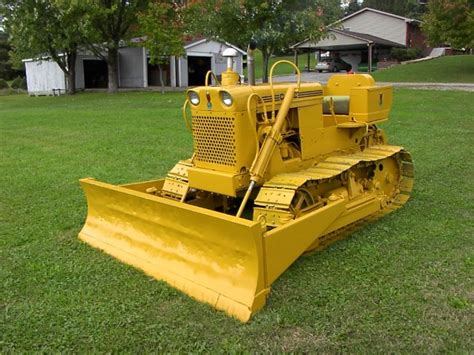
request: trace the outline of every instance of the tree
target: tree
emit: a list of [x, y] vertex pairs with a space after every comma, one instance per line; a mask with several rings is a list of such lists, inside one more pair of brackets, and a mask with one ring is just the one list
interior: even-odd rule
[[289, 46], [306, 38], [319, 39], [323, 34], [323, 26], [340, 17], [341, 9], [337, 0], [321, 0], [317, 1], [301, 0], [289, 0], [285, 1], [277, 0], [207, 0], [190, 5], [187, 16], [187, 20], [191, 32], [213, 38], [226, 40], [245, 48], [252, 39], [256, 41], [263, 57], [263, 81], [268, 82], [268, 66], [271, 55], [280, 50], [287, 50]]
[[10, 57], [9, 53], [11, 49], [11, 47], [8, 41], [8, 35], [5, 31], [4, 24], [3, 26], [4, 18], [4, 14], [6, 10], [3, 3], [3, 0], [0, 0], [0, 80], [4, 80], [2, 85], [7, 84], [5, 80], [10, 80], [19, 74], [12, 68], [10, 61]]
[[386, 12], [396, 14], [401, 16], [419, 18], [424, 10], [424, 5], [416, 0], [364, 0], [362, 7], [367, 7]]
[[75, 93], [75, 66], [78, 46], [82, 43], [84, 34], [81, 20], [85, 9], [75, 1], [59, 0], [52, 1], [30, 0], [5, 0], [6, 18], [6, 27], [13, 49], [12, 61], [20, 63], [22, 59], [30, 57], [39, 59], [47, 57], [55, 61], [67, 77], [67, 91], [70, 95]]
[[449, 44], [455, 48], [474, 48], [474, 7], [471, 0], [431, 0], [428, 4], [428, 10], [423, 18], [424, 22], [422, 26], [423, 31], [427, 37], [429, 43], [433, 46], [444, 44]]
[[344, 12], [344, 15], [347, 16], [360, 10], [361, 10], [362, 7], [357, 0], [351, 0], [349, 4], [347, 6]]
[[4, 1], [5, 0], [0, 0], [0, 33], [5, 33], [5, 27], [4, 23], [5, 19], [6, 7]]
[[13, 67], [10, 61], [10, 51], [12, 50], [11, 46], [8, 41], [8, 34], [0, 31], [0, 79], [11, 80], [18, 76], [24, 76], [24, 71]]
[[88, 48], [96, 55], [108, 63], [108, 91], [114, 94], [118, 89], [118, 54], [120, 43], [127, 40], [132, 36], [133, 28], [138, 23], [138, 12], [147, 8], [148, 0], [88, 0], [87, 23], [88, 32], [87, 36]]
[[144, 38], [142, 45], [149, 50], [150, 63], [158, 65], [160, 76], [160, 81], [163, 94], [164, 92], [164, 86], [162, 65], [167, 62], [169, 56], [180, 56], [184, 54], [183, 31], [183, 24], [179, 15], [179, 8], [169, 2], [159, 1], [155, 1], [149, 5], [148, 9], [139, 14], [139, 32]]

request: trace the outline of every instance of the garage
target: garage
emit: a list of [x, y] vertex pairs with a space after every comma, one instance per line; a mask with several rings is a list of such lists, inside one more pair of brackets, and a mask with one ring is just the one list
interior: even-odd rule
[[234, 70], [241, 75], [243, 74], [243, 63], [246, 52], [236, 47], [229, 43], [221, 41], [211, 40], [203, 38], [189, 41], [185, 43], [184, 47], [186, 55], [175, 59], [176, 63], [171, 63], [175, 65], [176, 70], [171, 69], [172, 74], [171, 85], [175, 85], [179, 87], [196, 86], [205, 84], [205, 78], [206, 74], [210, 69], [218, 78], [227, 68], [226, 60], [221, 54], [228, 48], [233, 48], [237, 51], [237, 55], [235, 59]]

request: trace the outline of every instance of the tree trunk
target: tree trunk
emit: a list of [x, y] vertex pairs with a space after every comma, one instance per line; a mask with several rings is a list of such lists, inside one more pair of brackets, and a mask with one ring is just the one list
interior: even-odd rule
[[108, 93], [116, 93], [118, 90], [118, 46], [113, 46], [108, 48], [107, 62], [108, 66]]
[[67, 54], [67, 67], [66, 78], [67, 82], [66, 87], [67, 85], [67, 91], [66, 91], [68, 95], [74, 95], [76, 92], [76, 74], [75, 70], [76, 64], [77, 54], [76, 50], [74, 50], [68, 53]]
[[270, 54], [267, 50], [262, 48], [262, 53], [263, 59], [262, 63], [263, 67], [262, 79], [263, 83], [268, 83], [268, 75]]
[[163, 71], [161, 66], [162, 65], [158, 63], [159, 74], [161, 87], [161, 93], [164, 94], [165, 92], [164, 88]]

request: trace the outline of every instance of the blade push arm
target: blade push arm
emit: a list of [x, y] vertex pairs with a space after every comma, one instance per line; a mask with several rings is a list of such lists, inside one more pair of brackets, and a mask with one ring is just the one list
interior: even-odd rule
[[261, 148], [256, 157], [250, 169], [250, 184], [238, 211], [237, 217], [240, 217], [255, 185], [262, 183], [269, 162], [277, 145], [281, 140], [281, 131], [285, 122], [285, 120], [294, 97], [295, 87], [292, 86], [288, 88], [275, 121], [270, 132], [266, 137]]

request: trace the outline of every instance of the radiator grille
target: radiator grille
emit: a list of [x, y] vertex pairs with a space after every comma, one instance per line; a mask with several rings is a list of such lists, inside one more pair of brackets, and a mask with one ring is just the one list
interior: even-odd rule
[[196, 159], [203, 162], [234, 166], [236, 163], [235, 138], [235, 126], [234, 117], [216, 116], [193, 116], [192, 122]]

